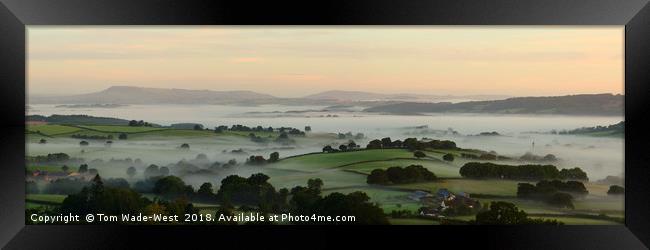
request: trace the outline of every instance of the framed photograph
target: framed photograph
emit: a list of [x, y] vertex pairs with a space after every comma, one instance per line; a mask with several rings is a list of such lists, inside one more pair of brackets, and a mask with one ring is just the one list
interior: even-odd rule
[[346, 241], [364, 247], [436, 246], [436, 241], [449, 241], [468, 247], [504, 249], [646, 249], [650, 243], [646, 106], [648, 102], [650, 25], [648, 1], [453, 1], [345, 1], [256, 3], [216, 1], [1, 1], [0, 6], [0, 37], [3, 121], [0, 220], [0, 245], [8, 249], [59, 249], [168, 247], [167, 238], [188, 245], [233, 241], [246, 247], [275, 245], [335, 247]]

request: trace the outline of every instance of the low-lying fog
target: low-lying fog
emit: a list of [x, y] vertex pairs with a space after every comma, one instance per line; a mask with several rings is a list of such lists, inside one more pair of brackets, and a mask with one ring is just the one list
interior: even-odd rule
[[[188, 122], [200, 123], [209, 128], [219, 125], [271, 126], [275, 127], [286, 126], [302, 129], [311, 125], [312, 133], [327, 132], [349, 132], [366, 134], [366, 139], [354, 141], [364, 146], [369, 140], [390, 137], [394, 140], [409, 137], [447, 139], [455, 141], [459, 147], [494, 151], [502, 155], [518, 157], [527, 152], [532, 152], [537, 155], [554, 154], [561, 161], [554, 163], [560, 167], [579, 167], [585, 170], [593, 181], [612, 175], [622, 175], [624, 167], [624, 138], [557, 135], [539, 132], [614, 124], [622, 121], [623, 117], [602, 116], [496, 115], [457, 114], [403, 115], [385, 115], [360, 112], [358, 107], [349, 110], [321, 111], [327, 107], [283, 106], [270, 105], [255, 107], [203, 105], [138, 105], [110, 108], [58, 108], [53, 105], [30, 105], [29, 115], [75, 114], [143, 120], [163, 125]], [[232, 158], [241, 163], [251, 154], [268, 156], [272, 151], [280, 152], [280, 157], [319, 151], [325, 145], [323, 139], [298, 138], [295, 145], [285, 146], [273, 143], [263, 145], [252, 142], [246, 138], [227, 137], [218, 139], [212, 138], [160, 139], [146, 141], [138, 140], [115, 141], [109, 148], [101, 143], [92, 143], [81, 152], [77, 139], [55, 139], [39, 145], [36, 140], [28, 142], [28, 155], [39, 155], [57, 152], [67, 153], [74, 157], [82, 157], [89, 161], [97, 158], [105, 160], [129, 158], [142, 160], [145, 164], [165, 165], [178, 162], [183, 159], [190, 160], [202, 152], [211, 161], [226, 162]], [[101, 170], [102, 174], [125, 177], [124, 168], [114, 171]], [[480, 133], [496, 131], [500, 136], [476, 136]], [[190, 150], [184, 151], [176, 149], [183, 143], [190, 143]], [[249, 154], [239, 154], [230, 152], [240, 148]], [[327, 139], [333, 143], [347, 141], [343, 140]]]

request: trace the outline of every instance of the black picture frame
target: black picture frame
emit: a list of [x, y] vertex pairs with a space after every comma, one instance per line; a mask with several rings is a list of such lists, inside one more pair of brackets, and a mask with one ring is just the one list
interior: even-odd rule
[[[268, 246], [277, 243], [287, 246], [316, 247], [346, 245], [372, 246], [402, 246], [413, 243], [428, 245], [434, 248], [449, 244], [461, 247], [536, 249], [646, 249], [650, 244], [650, 204], [649, 127], [645, 111], [650, 105], [650, 6], [647, 0], [620, 1], [614, 0], [515, 0], [477, 1], [463, 0], [448, 1], [428, 0], [389, 1], [383, 0], [269, 1], [142, 0], [138, 1], [115, 0], [110, 1], [73, 0], [0, 0], [0, 107], [3, 117], [0, 139], [2, 171], [0, 175], [0, 245], [8, 249], [79, 249], [152, 247], [157, 244], [165, 246], [170, 243], [208, 243], [214, 246], [224, 243], [235, 243], [248, 248], [254, 245]], [[625, 25], [625, 175], [626, 179], [625, 226], [440, 226], [436, 227], [404, 226], [323, 227], [307, 226], [257, 226], [235, 227], [201, 226], [121, 226], [69, 225], [35, 226], [25, 225], [24, 156], [26, 61], [26, 25], [209, 25]]]

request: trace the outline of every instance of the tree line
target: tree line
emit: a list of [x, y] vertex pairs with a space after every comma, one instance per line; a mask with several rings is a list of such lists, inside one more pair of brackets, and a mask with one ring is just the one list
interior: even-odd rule
[[584, 196], [588, 194], [588, 191], [582, 182], [574, 181], [568, 181], [564, 182], [559, 180], [541, 180], [534, 185], [527, 183], [519, 183], [517, 190], [517, 197], [527, 199], [539, 200], [547, 203], [547, 204], [563, 208], [574, 208], [573, 201], [575, 196]]
[[376, 184], [383, 185], [398, 184], [415, 183], [420, 182], [433, 181], [437, 179], [436, 175], [432, 172], [420, 165], [410, 165], [404, 168], [396, 166], [394, 167], [390, 167], [386, 170], [382, 169], [375, 169], [371, 171], [370, 175], [367, 176], [367, 184]]
[[[191, 201], [216, 202], [220, 204], [216, 216], [233, 214], [237, 205], [240, 211], [258, 211], [262, 213], [290, 213], [310, 216], [314, 214], [326, 216], [348, 215], [355, 216], [354, 224], [389, 224], [383, 210], [376, 204], [370, 202], [370, 198], [363, 192], [354, 192], [349, 194], [333, 193], [323, 196], [321, 190], [324, 183], [319, 179], [309, 179], [306, 186], [297, 186], [291, 189], [284, 188], [277, 190], [268, 182], [269, 177], [259, 172], [246, 178], [235, 175], [230, 175], [222, 180], [220, 188], [215, 194], [211, 183], [204, 183], [196, 190], [181, 179], [175, 176], [155, 177], [152, 192], [158, 195], [160, 199], [151, 200], [143, 196], [138, 192], [128, 187], [128, 183], [119, 186], [109, 185], [98, 175], [77, 193], [68, 195], [58, 209], [48, 212], [53, 214], [64, 213], [82, 214], [93, 213], [118, 214], [133, 214], [142, 213], [148, 215], [156, 213], [166, 215], [177, 215], [181, 216], [186, 213], [198, 213], [197, 209], [192, 205]], [[32, 213], [34, 209], [27, 209], [25, 213]], [[309, 222], [306, 224], [319, 224], [319, 222]]]
[[579, 168], [566, 169], [558, 170], [556, 166], [552, 165], [508, 165], [485, 162], [470, 162], [463, 165], [460, 170], [461, 176], [469, 178], [486, 178], [509, 179], [530, 179], [534, 180], [551, 179], [563, 179], [584, 180], [588, 180], [587, 175], [584, 171]]

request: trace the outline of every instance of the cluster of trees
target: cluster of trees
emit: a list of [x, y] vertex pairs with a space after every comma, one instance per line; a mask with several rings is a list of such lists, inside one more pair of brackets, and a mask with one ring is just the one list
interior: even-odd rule
[[529, 152], [527, 152], [519, 158], [520, 160], [525, 161], [547, 161], [551, 162], [553, 161], [557, 161], [557, 157], [555, 155], [551, 154], [546, 154], [545, 156], [541, 156], [535, 155]]
[[261, 173], [258, 173], [246, 178], [235, 175], [231, 175], [225, 178], [221, 182], [221, 186], [216, 195], [217, 200], [224, 204], [236, 204], [253, 206], [257, 206], [261, 212], [278, 212], [286, 206], [287, 198], [289, 193], [287, 188], [277, 191], [268, 181], [270, 177]]
[[551, 181], [543, 180], [534, 185], [527, 183], [518, 183], [517, 197], [527, 199], [540, 200], [552, 205], [564, 208], [564, 207], [573, 209], [574, 207], [573, 202], [573, 195], [580, 196], [588, 195], [588, 191], [582, 182], [574, 181], [568, 181], [564, 182], [559, 180], [553, 180]]
[[559, 171], [556, 166], [550, 165], [507, 165], [491, 163], [470, 162], [463, 165], [460, 170], [461, 176], [471, 178], [489, 178], [512, 179], [530, 179], [534, 180], [553, 179], [570, 179], [587, 180], [587, 174], [579, 168], [567, 169], [563, 171]]
[[563, 179], [576, 180], [580, 180], [587, 181], [588, 177], [586, 173], [581, 169], [577, 167], [576, 168], [568, 169], [561, 169], [559, 173], [560, 178]]
[[294, 140], [289, 138], [287, 132], [280, 132], [279, 136], [275, 139], [276, 144], [277, 143], [284, 144], [286, 145], [287, 144], [294, 143]]
[[[61, 178], [54, 180], [47, 183], [41, 188], [34, 182], [32, 182], [28, 185], [29, 189], [28, 193], [39, 193], [52, 194], [67, 195], [76, 193], [80, 192], [83, 188], [88, 186], [89, 182], [83, 179], [77, 178]], [[110, 178], [106, 179], [104, 185], [111, 187], [119, 187], [128, 188], [129, 186], [128, 182], [122, 178]], [[99, 173], [95, 169], [91, 169], [87, 173], [95, 176]]]
[[169, 125], [169, 128], [175, 129], [188, 130], [203, 130], [204, 128], [205, 127], [201, 124], [197, 123], [176, 123]]
[[178, 177], [174, 176], [166, 176], [157, 178], [153, 187], [152, 192], [166, 198], [175, 198], [183, 196], [184, 197], [191, 197], [194, 193], [194, 188], [190, 185], [186, 185], [184, 181]]
[[[349, 215], [355, 217], [354, 224], [389, 224], [389, 223], [382, 209], [376, 203], [371, 203], [369, 198], [366, 193], [358, 191], [347, 194], [335, 192], [323, 197], [320, 192], [323, 185], [323, 181], [317, 178], [308, 180], [307, 187], [298, 186], [291, 189], [291, 199], [288, 205], [290, 212], [295, 214], [308, 215], [314, 214], [326, 216], [334, 216]], [[337, 223], [350, 224], [350, 222], [339, 222]], [[314, 222], [308, 222], [313, 224]]]
[[477, 135], [479, 136], [500, 136], [500, 134], [498, 132], [494, 131], [490, 132], [482, 132]]
[[52, 154], [33, 156], [27, 156], [26, 159], [29, 163], [62, 163], [67, 162], [71, 160], [71, 158], [68, 154], [62, 153], [52, 153]]
[[[211, 183], [204, 183], [195, 191], [191, 185], [187, 185], [183, 180], [175, 176], [160, 176], [148, 178], [147, 182], [151, 185], [150, 189], [142, 192], [153, 192], [164, 199], [149, 200], [134, 189], [129, 188], [128, 183], [123, 179], [102, 180], [98, 174], [91, 182], [84, 182], [84, 186], [69, 195], [56, 211], [48, 211], [55, 214], [62, 213], [84, 214], [93, 213], [118, 214], [135, 214], [142, 213], [146, 215], [157, 214], [181, 216], [186, 213], [199, 213], [190, 201], [215, 201], [221, 204], [216, 216], [223, 214], [232, 215], [235, 204], [240, 206], [240, 210], [251, 211], [256, 210], [263, 213], [289, 213], [305, 215], [309, 216], [315, 214], [326, 216], [335, 216], [346, 215], [355, 216], [355, 224], [388, 224], [388, 220], [380, 207], [376, 204], [370, 202], [370, 198], [363, 192], [356, 192], [348, 194], [334, 193], [324, 196], [320, 195], [324, 182], [319, 179], [309, 179], [306, 187], [296, 186], [289, 191], [286, 187], [277, 191], [268, 181], [269, 177], [261, 173], [257, 173], [245, 178], [235, 175], [229, 176], [222, 180], [220, 190], [215, 194]], [[34, 187], [34, 183], [25, 183], [29, 187]], [[306, 222], [314, 225], [320, 222]]]
[[592, 133], [607, 132], [613, 134], [624, 134], [625, 124], [624, 120], [620, 122], [615, 124], [614, 124], [606, 126], [586, 127], [576, 129], [567, 131], [565, 130], [559, 132], [555, 131], [551, 131], [551, 133], [556, 134], [587, 134]]
[[254, 133], [250, 133], [249, 136], [250, 140], [257, 143], [267, 143], [269, 141], [268, 138], [264, 138], [260, 136], [255, 135]]
[[[273, 127], [269, 127], [265, 128], [261, 126], [250, 127], [243, 125], [237, 124], [230, 127], [222, 125], [215, 127], [215, 133], [221, 133], [224, 131], [232, 131], [255, 132], [272, 132], [277, 131], [281, 133], [287, 133], [293, 135], [305, 135], [305, 132], [301, 131], [298, 129], [290, 127], [282, 127], [274, 129]], [[312, 129], [308, 125], [306, 128]]]
[[386, 170], [380, 169], [376, 169], [372, 170], [370, 175], [368, 175], [367, 180], [367, 184], [378, 184], [382, 185], [399, 184], [433, 181], [437, 178], [435, 174], [427, 169], [420, 165], [411, 165], [404, 168], [400, 167], [390, 167]]
[[112, 187], [103, 182], [100, 176], [96, 175], [89, 186], [83, 188], [80, 192], [70, 195], [65, 199], [57, 212], [65, 214], [69, 213], [78, 214], [100, 213], [109, 214], [135, 214], [142, 213], [148, 215], [156, 214], [171, 215], [178, 215], [181, 219], [185, 213], [198, 213], [199, 211], [186, 199], [182, 197], [172, 200], [159, 200], [151, 201], [137, 192], [129, 188], [123, 187]]
[[45, 185], [41, 191], [42, 193], [51, 194], [71, 194], [79, 192], [83, 188], [88, 185], [88, 182], [81, 179], [71, 178], [60, 178], [55, 180], [51, 181]]
[[338, 133], [337, 135], [338, 139], [357, 139], [357, 140], [365, 138], [365, 135], [362, 133], [353, 134], [352, 132], [348, 132], [346, 133]]
[[274, 152], [269, 155], [269, 159], [268, 160], [263, 157], [264, 156], [256, 155], [252, 155], [246, 160], [246, 164], [251, 165], [262, 165], [275, 162], [279, 160], [279, 154], [278, 152]]
[[461, 157], [464, 158], [468, 159], [485, 160], [508, 160], [512, 158], [504, 156], [502, 156], [495, 153], [497, 152], [491, 152], [487, 153], [483, 153], [476, 155], [477, 154], [465, 153], [461, 153]]
[[92, 135], [78, 134], [74, 134], [70, 136], [73, 138], [79, 139], [83, 139], [102, 140], [111, 140], [114, 138], [113, 135], [101, 136], [103, 135]]
[[608, 190], [607, 193], [609, 195], [623, 195], [625, 192], [625, 188], [621, 186], [615, 185], [611, 185]]
[[128, 126], [141, 127], [153, 127], [153, 124], [146, 122], [145, 122], [142, 120], [139, 121], [135, 120], [131, 120], [130, 122], [129, 120]]
[[[170, 174], [170, 171], [168, 167], [160, 167], [154, 164], [150, 164], [147, 168], [146, 167], [143, 173], [145, 179], [152, 178], [152, 177], [165, 176]], [[130, 171], [131, 171], [135, 172], [135, 168], [131, 169], [133, 167], [131, 167], [127, 169], [127, 174], [128, 176]]]
[[327, 145], [321, 150], [324, 152], [330, 153], [341, 152], [352, 151], [356, 150], [360, 148], [360, 146], [356, 144], [357, 143], [352, 140], [349, 140], [347, 144], [343, 144], [339, 145], [338, 149], [331, 147], [333, 146]]
[[121, 133], [118, 135], [118, 139], [123, 140], [124, 140], [128, 139], [128, 135], [125, 133]]
[[501, 201], [492, 202], [476, 215], [475, 220], [471, 223], [481, 225], [512, 225], [533, 224], [556, 225], [563, 225], [563, 223], [556, 220], [551, 220], [535, 219], [529, 218], [526, 212], [517, 208], [515, 204]]
[[370, 141], [366, 147], [368, 149], [393, 148], [405, 148], [411, 150], [423, 150], [427, 148], [436, 149], [457, 149], [455, 142], [447, 140], [433, 140], [423, 141], [425, 140], [418, 141], [417, 138], [408, 138], [403, 141], [398, 140], [392, 141], [390, 137], [386, 137], [381, 139], [382, 140], [377, 139]]

